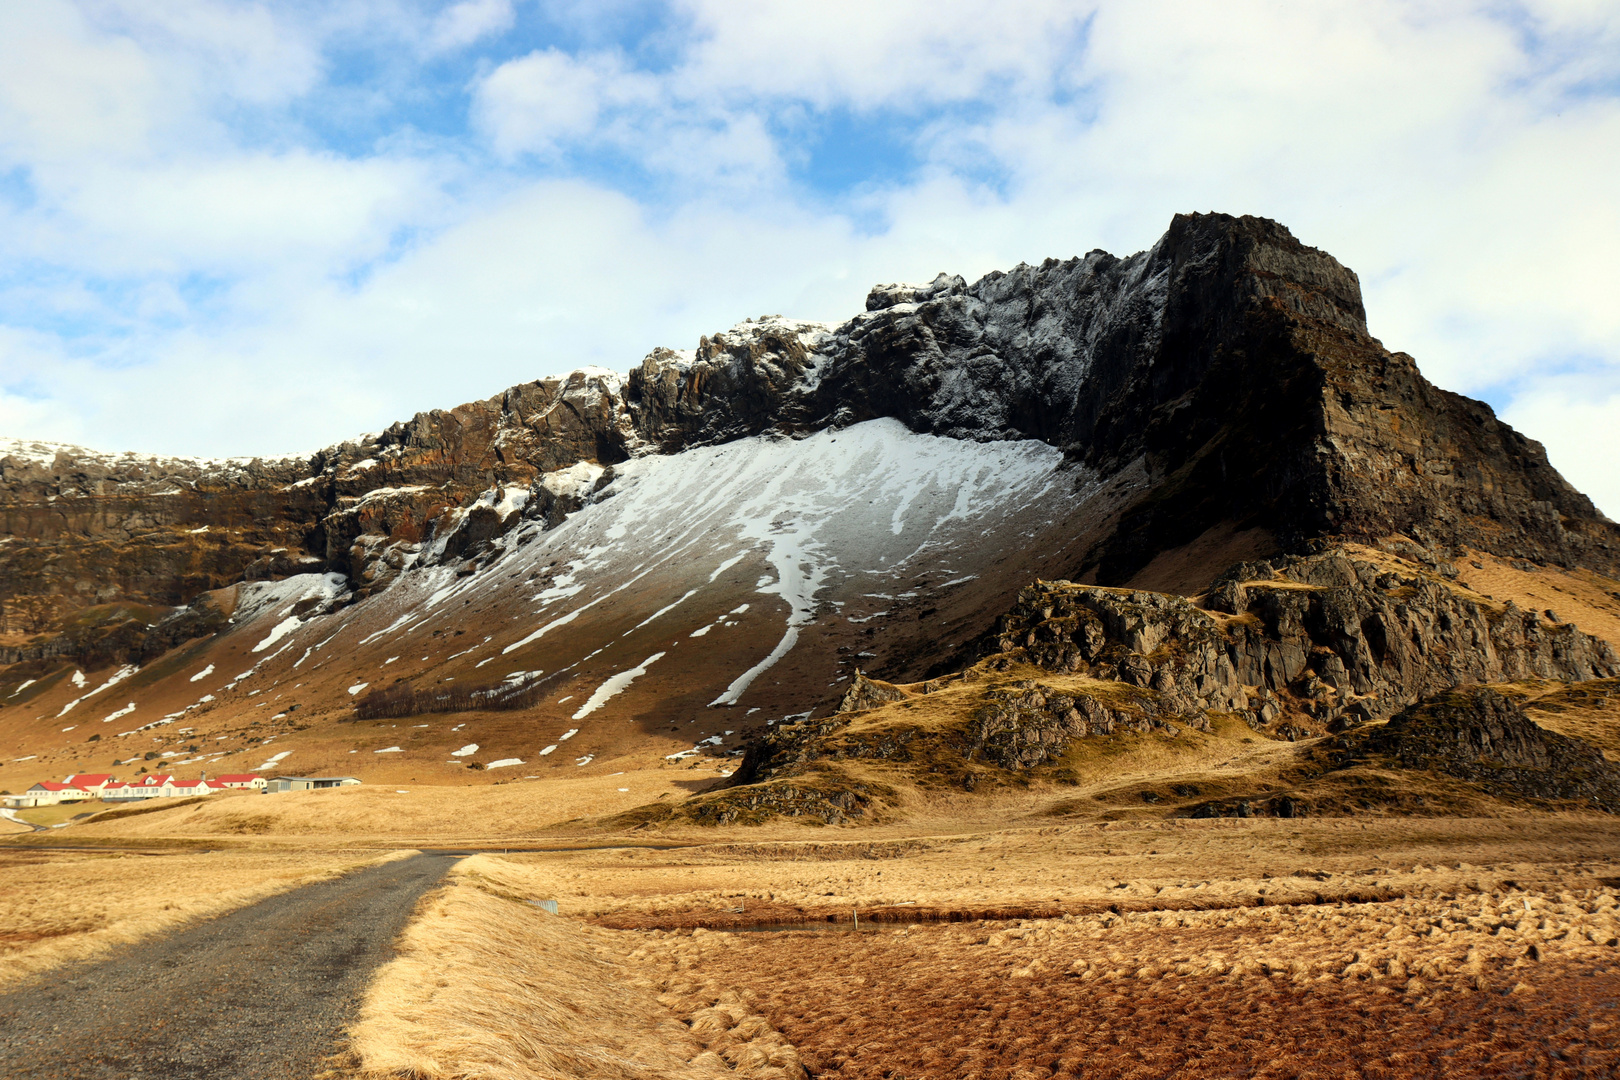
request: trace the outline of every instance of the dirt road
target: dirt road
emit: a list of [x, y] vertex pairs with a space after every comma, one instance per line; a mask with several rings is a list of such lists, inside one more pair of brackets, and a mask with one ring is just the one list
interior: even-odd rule
[[105, 1080], [145, 1077], [155, 1080], [257, 1080], [306, 1080], [335, 1049], [373, 970], [391, 955], [391, 944], [418, 899], [453, 863], [456, 857], [430, 853], [373, 867], [276, 896], [161, 939], [128, 947], [107, 960], [61, 968], [0, 997], [0, 1077]]

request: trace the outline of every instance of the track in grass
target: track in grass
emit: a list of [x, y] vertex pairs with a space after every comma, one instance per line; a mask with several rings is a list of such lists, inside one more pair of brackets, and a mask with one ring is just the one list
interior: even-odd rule
[[373, 970], [391, 956], [391, 944], [421, 895], [441, 878], [455, 856], [423, 855], [375, 866], [284, 893], [159, 939], [127, 947], [107, 959], [50, 971], [0, 996], [0, 1077], [109, 1080], [143, 1076], [171, 1080], [229, 1077], [236, 1080], [311, 1076], [335, 1050]]

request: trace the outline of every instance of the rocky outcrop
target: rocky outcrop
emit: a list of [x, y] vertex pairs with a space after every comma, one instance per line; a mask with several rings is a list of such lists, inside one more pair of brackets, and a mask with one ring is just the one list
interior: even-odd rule
[[990, 690], [966, 729], [950, 740], [965, 762], [981, 762], [1007, 770], [1025, 770], [1061, 760], [1075, 740], [1126, 732], [1145, 734], [1152, 732], [1176, 733], [1183, 728], [1207, 732], [1211, 727], [1206, 712], [1182, 712], [1175, 702], [1152, 692], [1134, 694], [1124, 687], [1110, 694], [1063, 693], [1033, 680], [1019, 680], [1009, 687]]
[[1519, 704], [1489, 687], [1475, 687], [1447, 692], [1409, 707], [1381, 727], [1363, 737], [1343, 735], [1333, 747], [1342, 753], [1344, 764], [1380, 760], [1398, 768], [1431, 771], [1465, 780], [1496, 796], [1576, 801], [1609, 813], [1620, 812], [1620, 767], [1606, 760], [1599, 750], [1583, 741], [1543, 729], [1528, 718]]
[[1176, 735], [1185, 730], [1209, 732], [1211, 726], [1206, 713], [1181, 711], [1173, 701], [1155, 691], [1118, 683], [1065, 691], [1029, 678], [983, 688], [979, 703], [963, 721], [926, 726], [908, 721], [905, 712], [893, 714], [889, 722], [873, 727], [855, 727], [855, 714], [924, 697], [948, 684], [979, 681], [984, 672], [969, 672], [960, 680], [935, 680], [904, 688], [868, 680], [869, 688], [852, 687], [834, 716], [782, 725], [751, 741], [729, 785], [738, 788], [815, 775], [840, 762], [863, 761], [915, 765], [941, 781], [973, 791], [980, 779], [977, 764], [1016, 773], [1060, 762], [1077, 741], [1130, 733]]
[[[990, 274], [974, 283], [943, 274], [928, 284], [878, 286], [855, 317], [837, 326], [766, 317], [703, 338], [691, 352], [657, 349], [626, 377], [596, 368], [516, 386], [488, 400], [431, 412], [304, 458], [213, 463], [0, 446], [0, 630], [15, 644], [54, 634], [85, 609], [117, 603], [175, 606], [231, 582], [313, 571], [345, 573], [362, 598], [413, 567], [454, 560], [472, 565], [492, 537], [523, 519], [556, 524], [628, 458], [772, 431], [793, 434], [891, 416], [919, 431], [966, 439], [1039, 439], [1064, 448], [1075, 470], [1077, 501], [1107, 486], [1111, 510], [1075, 545], [1071, 579], [1121, 584], [1162, 556], [1221, 529], [1263, 538], [1281, 554], [1300, 554], [1314, 538], [1406, 536], [1444, 557], [1456, 545], [1563, 565], [1619, 570], [1620, 532], [1550, 468], [1540, 447], [1497, 421], [1488, 406], [1433, 388], [1404, 354], [1390, 353], [1368, 335], [1356, 275], [1272, 221], [1215, 215], [1179, 215], [1152, 249], [1121, 259], [1103, 252]], [[1220, 566], [1190, 568], [1200, 588]]]
[[1453, 686], [1532, 678], [1579, 681], [1620, 675], [1620, 659], [1608, 643], [1509, 604], [1497, 606], [1468, 596], [1440, 576], [1409, 564], [1370, 562], [1340, 548], [1318, 554], [1236, 567], [1198, 603], [1179, 596], [1041, 581], [1021, 591], [1016, 604], [979, 648], [1005, 665], [1024, 660], [1056, 672], [1082, 674], [1155, 690], [1164, 708], [1182, 713], [1232, 712], [1258, 729], [1290, 738], [1391, 716], [1415, 700]]
[[908, 695], [893, 684], [868, 678], [860, 669], [856, 669], [851, 685], [841, 699], [836, 711], [840, 713], [863, 711], [878, 707], [883, 704], [904, 700]]

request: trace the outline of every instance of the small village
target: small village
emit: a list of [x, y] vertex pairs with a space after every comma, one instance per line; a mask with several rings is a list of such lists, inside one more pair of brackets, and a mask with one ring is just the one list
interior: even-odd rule
[[124, 781], [105, 773], [68, 775], [62, 782], [39, 781], [20, 794], [4, 794], [0, 799], [7, 809], [23, 809], [100, 799], [108, 803], [178, 797], [198, 797], [233, 790], [273, 793], [359, 785], [360, 779], [353, 777], [308, 777], [278, 776], [266, 778], [255, 773], [222, 774], [210, 779], [205, 773], [193, 780], [182, 780], [165, 773], [147, 773], [134, 780]]

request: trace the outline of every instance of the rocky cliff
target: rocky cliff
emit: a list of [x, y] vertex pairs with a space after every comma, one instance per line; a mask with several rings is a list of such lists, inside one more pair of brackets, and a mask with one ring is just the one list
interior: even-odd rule
[[1456, 585], [1443, 574], [1372, 551], [1334, 548], [1321, 554], [1237, 565], [1202, 598], [1083, 586], [1065, 582], [1038, 582], [1025, 589], [980, 649], [1002, 666], [1024, 661], [1058, 673], [1077, 673], [1154, 690], [1167, 710], [1194, 716], [1213, 711], [1235, 713], [1253, 727], [1292, 737], [1386, 718], [1424, 696], [1458, 685], [1540, 679], [1576, 682], [1620, 675], [1620, 659], [1610, 643], [1509, 602], [1497, 603]]
[[1185, 556], [1203, 537], [1244, 535], [1247, 554], [1294, 554], [1324, 535], [1375, 540], [1401, 535], [1444, 556], [1458, 545], [1561, 565], [1615, 570], [1617, 530], [1550, 468], [1540, 447], [1496, 420], [1487, 406], [1437, 389], [1368, 334], [1356, 275], [1269, 220], [1185, 214], [1152, 249], [1123, 259], [1101, 252], [991, 274], [972, 284], [944, 275], [925, 285], [876, 287], [857, 316], [836, 327], [766, 317], [705, 338], [690, 352], [657, 349], [626, 377], [595, 369], [514, 387], [488, 400], [430, 413], [299, 460], [206, 463], [15, 446], [0, 458], [0, 606], [11, 659], [78, 648], [59, 634], [69, 624], [118, 629], [122, 640], [172, 607], [234, 582], [316, 570], [346, 574], [357, 597], [383, 590], [405, 569], [454, 561], [474, 566], [490, 540], [524, 519], [553, 524], [612, 477], [611, 466], [643, 453], [670, 453], [769, 431], [796, 434], [887, 416], [917, 431], [973, 440], [1040, 439], [1067, 453], [1077, 495], [1105, 492], [1065, 558], [1069, 578], [1115, 585], [1174, 562], [1166, 587], [1198, 592], [1231, 558]]

